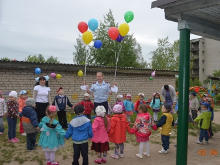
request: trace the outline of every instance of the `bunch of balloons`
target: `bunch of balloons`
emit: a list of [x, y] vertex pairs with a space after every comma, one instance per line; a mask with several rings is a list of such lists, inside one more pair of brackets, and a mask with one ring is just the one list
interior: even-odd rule
[[[95, 19], [93, 18], [89, 20], [88, 23], [87, 25], [87, 23], [83, 21], [78, 24], [78, 29], [82, 34], [82, 38], [83, 42], [87, 45], [91, 43], [92, 40], [93, 42], [93, 36], [92, 32], [90, 32], [93, 31], [95, 31], [98, 27], [98, 21]], [[102, 47], [102, 41], [100, 40], [95, 40], [94, 43], [94, 47], [98, 49]], [[87, 30], [90, 29], [91, 31], [89, 31]]]
[[110, 27], [108, 31], [108, 33], [109, 37], [113, 40], [115, 40], [119, 42], [121, 42], [128, 33], [129, 31], [129, 27], [128, 23], [130, 23], [134, 18], [134, 13], [131, 11], [127, 11], [124, 15], [124, 19], [126, 23], [124, 23], [120, 24], [118, 28], [116, 27]]

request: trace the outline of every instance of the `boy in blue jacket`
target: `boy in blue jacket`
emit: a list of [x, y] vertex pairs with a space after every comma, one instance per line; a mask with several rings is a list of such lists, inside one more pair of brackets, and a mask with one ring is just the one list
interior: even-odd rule
[[25, 106], [20, 114], [20, 118], [21, 116], [22, 118], [24, 130], [26, 132], [27, 136], [26, 135], [27, 145], [27, 150], [33, 150], [35, 147], [37, 133], [39, 129], [38, 124], [39, 124], [38, 121], [37, 115], [35, 109], [35, 100], [32, 98], [28, 98], [25, 102], [26, 106]]
[[80, 152], [83, 158], [83, 165], [88, 165], [88, 139], [93, 137], [91, 122], [90, 121], [87, 117], [83, 115], [84, 109], [85, 108], [81, 105], [77, 105], [74, 107], [74, 111], [77, 116], [73, 119], [71, 121], [68, 127], [65, 137], [66, 138], [72, 137], [73, 142], [73, 146], [74, 152], [72, 165], [79, 165], [79, 162]]

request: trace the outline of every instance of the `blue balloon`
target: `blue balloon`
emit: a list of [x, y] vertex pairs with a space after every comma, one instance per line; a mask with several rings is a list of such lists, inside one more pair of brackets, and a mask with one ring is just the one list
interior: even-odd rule
[[40, 74], [41, 73], [41, 69], [39, 68], [35, 68], [35, 74]]
[[119, 34], [116, 40], [119, 42], [120, 42], [125, 38]]
[[94, 47], [98, 49], [102, 47], [102, 41], [100, 40], [96, 40], [94, 43]]
[[95, 31], [98, 27], [98, 21], [95, 19], [93, 18], [88, 21], [88, 25], [90, 30]]

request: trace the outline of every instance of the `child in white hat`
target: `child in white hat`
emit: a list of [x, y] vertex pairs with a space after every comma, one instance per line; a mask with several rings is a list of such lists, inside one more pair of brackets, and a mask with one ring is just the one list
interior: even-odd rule
[[19, 141], [18, 137], [17, 139], [16, 136], [16, 129], [17, 117], [19, 116], [18, 111], [19, 113], [19, 106], [17, 100], [17, 92], [15, 91], [11, 91], [9, 94], [9, 99], [7, 103], [7, 113], [8, 129], [8, 141], [14, 143], [20, 142]]
[[94, 110], [94, 105], [92, 101], [90, 99], [90, 95], [87, 93], [85, 93], [84, 96], [84, 98], [79, 104], [83, 105], [84, 109], [84, 113], [87, 118], [90, 119], [91, 119], [91, 115], [93, 108]]

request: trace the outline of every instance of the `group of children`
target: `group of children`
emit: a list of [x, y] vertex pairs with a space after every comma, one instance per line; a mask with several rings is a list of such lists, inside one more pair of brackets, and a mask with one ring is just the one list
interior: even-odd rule
[[[45, 157], [47, 161], [47, 165], [55, 165], [60, 164], [55, 161], [55, 153], [58, 148], [64, 145], [64, 138], [72, 138], [73, 142], [74, 155], [73, 158], [73, 165], [79, 165], [78, 161], [81, 153], [83, 160], [83, 165], [88, 165], [88, 142], [90, 138], [92, 142], [91, 150], [97, 151], [97, 158], [95, 159], [95, 163], [100, 164], [107, 162], [107, 153], [109, 149], [109, 142], [110, 142], [115, 144], [114, 153], [110, 156], [115, 159], [124, 158], [124, 144], [126, 141], [127, 132], [136, 136], [136, 139], [139, 144], [139, 153], [135, 155], [139, 158], [143, 158], [143, 155], [150, 156], [150, 145], [149, 140], [152, 130], [157, 130], [158, 126], [162, 128], [161, 132], [162, 148], [158, 153], [167, 153], [169, 148], [169, 141], [171, 129], [174, 124], [173, 114], [171, 114], [172, 106], [167, 104], [163, 104], [158, 93], [154, 93], [152, 100], [144, 101], [144, 93], [139, 93], [139, 100], [133, 104], [130, 93], [126, 95], [126, 99], [124, 101], [122, 95], [118, 95], [116, 102], [112, 109], [111, 114], [106, 114], [106, 109], [102, 106], [97, 106], [95, 110], [95, 119], [91, 122], [91, 114], [94, 108], [94, 104], [92, 102], [88, 93], [84, 93], [84, 100], [73, 106], [70, 102], [67, 96], [64, 95], [63, 88], [59, 88], [57, 91], [57, 95], [54, 99], [53, 105], [47, 106], [46, 115], [39, 123], [35, 109], [35, 99], [27, 97], [27, 91], [21, 91], [19, 100], [17, 103], [17, 92], [12, 90], [9, 94], [9, 99], [6, 104], [0, 91], [0, 134], [4, 133], [3, 118], [7, 112], [8, 128], [8, 136], [9, 142], [17, 143], [20, 140], [16, 138], [16, 128], [17, 118], [20, 118], [20, 132], [23, 136], [25, 131], [27, 138], [27, 150], [33, 150], [36, 146], [36, 138], [39, 131], [41, 132], [38, 144], [42, 148], [45, 153]], [[199, 115], [195, 120], [195, 122], [199, 122], [201, 127], [200, 136], [200, 143], [207, 134], [206, 129], [209, 122], [204, 119], [209, 117], [206, 113], [208, 105], [203, 103], [201, 107], [202, 111], [202, 115]], [[66, 113], [66, 105], [67, 105], [73, 108], [76, 115], [67, 126]], [[136, 112], [136, 119], [134, 123], [130, 123], [132, 114]], [[161, 110], [161, 106], [163, 114], [158, 122], [158, 114]], [[148, 111], [153, 110], [153, 119]], [[55, 119], [57, 114], [59, 122]]]

